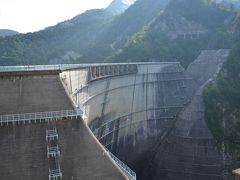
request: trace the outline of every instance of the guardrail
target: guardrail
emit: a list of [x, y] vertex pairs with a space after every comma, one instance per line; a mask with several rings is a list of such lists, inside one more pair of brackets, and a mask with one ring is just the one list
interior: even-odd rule
[[107, 152], [108, 152], [110, 156], [123, 171], [125, 174], [129, 179], [130, 180], [136, 180], [136, 173], [133, 171], [124, 163], [109, 151], [105, 148]]
[[80, 67], [83, 65], [79, 64], [59, 64], [57, 65], [36, 65], [20, 66], [0, 66], [0, 72], [23, 72], [36, 71], [40, 71], [57, 70], [62, 70], [74, 68], [81, 66]]
[[9, 72], [24, 71], [35, 71], [50, 70], [58, 70], [60, 69], [60, 65], [31, 65], [27, 66], [0, 66], [0, 72]]
[[81, 109], [77, 109], [79, 110], [65, 110], [59, 111], [41, 112], [31, 113], [19, 114], [1, 115], [0, 116], [0, 123], [1, 125], [11, 123], [16, 123], [28, 121], [45, 120], [59, 119], [60, 118], [73, 117], [82, 116], [83, 112]]
[[122, 65], [145, 65], [164, 64], [179, 64], [179, 62], [136, 62], [134, 63], [105, 63], [87, 64], [66, 64], [48, 65], [35, 65], [17, 66], [0, 66], [0, 72], [18, 72], [32, 71], [36, 71], [53, 70], [63, 70], [75, 68], [85, 68], [99, 66], [103, 66]]

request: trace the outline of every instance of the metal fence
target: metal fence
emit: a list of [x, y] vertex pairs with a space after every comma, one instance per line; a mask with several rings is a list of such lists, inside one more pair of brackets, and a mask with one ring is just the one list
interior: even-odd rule
[[108, 152], [110, 156], [123, 171], [127, 177], [131, 180], [136, 180], [136, 173], [133, 171], [124, 163], [109, 151], [105, 148], [107, 152]]
[[14, 123], [24, 121], [28, 121], [43, 120], [56, 119], [60, 118], [71, 117], [82, 116], [83, 113], [82, 110], [78, 109], [79, 110], [65, 110], [59, 111], [41, 112], [32, 113], [18, 114], [0, 115], [0, 122], [1, 124], [6, 123]]

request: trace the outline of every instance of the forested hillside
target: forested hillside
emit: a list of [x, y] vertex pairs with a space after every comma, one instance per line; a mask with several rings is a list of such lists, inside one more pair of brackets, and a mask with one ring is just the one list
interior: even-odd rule
[[95, 41], [96, 38], [101, 32], [104, 28], [112, 19], [112, 15], [108, 13], [103, 10], [90, 10], [83, 14], [76, 17], [69, 21], [64, 22], [57, 25], [38, 32], [5, 37], [0, 39], [0, 65], [12, 65], [35, 64], [42, 64], [63, 63], [67, 63], [76, 57], [80, 56], [82, 51]]
[[124, 13], [119, 16], [115, 16], [114, 19], [98, 38], [95, 43], [89, 46], [88, 50], [83, 53], [81, 57], [76, 61], [81, 63], [98, 62], [103, 62], [107, 58], [115, 54], [118, 49], [122, 48], [133, 35], [141, 30], [145, 26], [151, 22], [162, 10], [164, 10], [169, 1], [170, 0], [137, 0], [134, 4], [127, 9]]
[[[227, 154], [231, 155], [232, 160], [234, 168], [240, 167], [240, 38], [238, 38], [238, 42], [233, 49], [230, 56], [228, 60], [225, 64], [220, 74], [216, 80], [210, 84], [205, 88], [204, 95], [205, 102], [206, 108], [206, 120], [212, 132], [216, 139], [220, 149]], [[239, 30], [240, 32], [240, 26], [238, 26]]]
[[198, 0], [194, 1], [188, 0], [176, 0], [170, 2], [164, 12], [159, 14], [151, 24], [147, 26], [140, 32], [130, 39], [123, 49], [119, 50], [116, 55], [108, 59], [108, 61], [116, 62], [129, 61], [147, 61], [145, 60], [153, 61], [180, 61], [185, 67], [198, 56], [201, 50], [208, 49], [232, 48], [236, 33], [230, 30], [237, 15], [236, 13], [227, 9], [220, 8], [217, 4], [210, 1], [202, 1]]
[[9, 37], [0, 38], [0, 65], [13, 65], [36, 64], [70, 63], [79, 63], [102, 62], [105, 58], [114, 54], [116, 50], [124, 45], [130, 36], [139, 31], [155, 17], [165, 6], [168, 0], [138, 0], [138, 1], [123, 13], [123, 14], [115, 16], [106, 9], [90, 10], [71, 19], [57, 25], [35, 33], [22, 34]]
[[110, 5], [106, 8], [106, 12], [107, 11], [115, 15], [121, 14], [122, 13], [131, 5], [136, 1], [134, 0], [116, 0], [112, 1]]
[[240, 9], [240, 0], [215, 0], [216, 2], [223, 6], [228, 7], [232, 9]]
[[8, 36], [18, 34], [18, 32], [12, 30], [6, 29], [0, 29], [0, 36]]

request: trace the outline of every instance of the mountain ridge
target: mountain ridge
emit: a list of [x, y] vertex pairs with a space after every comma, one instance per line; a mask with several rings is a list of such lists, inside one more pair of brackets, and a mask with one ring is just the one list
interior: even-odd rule
[[110, 5], [106, 8], [106, 12], [107, 11], [113, 14], [114, 15], [118, 15], [122, 13], [133, 4], [134, 4], [136, 0], [113, 0]]
[[[82, 63], [101, 62], [109, 56], [114, 54], [117, 49], [121, 47], [127, 42], [128, 38], [138, 31], [155, 17], [168, 1], [169, 0], [138, 0], [123, 13], [117, 16], [113, 15], [104, 9], [99, 9], [86, 11], [86, 12], [76, 16], [73, 19], [65, 21], [56, 25], [34, 33], [30, 33], [14, 36], [16, 37], [7, 37], [3, 39], [0, 39], [0, 65], [13, 65], [36, 64], [69, 63]], [[70, 54], [74, 54], [74, 56], [68, 55]]]
[[7, 29], [0, 29], [0, 36], [4, 37], [5, 36], [9, 36], [19, 34], [19, 32], [13, 30]]
[[194, 1], [188, 0], [177, 0], [173, 1], [170, 1], [164, 12], [158, 15], [153, 22], [132, 37], [125, 46], [112, 57], [108, 58], [108, 62], [122, 62], [154, 60], [157, 61], [180, 61], [184, 67], [187, 67], [190, 62], [198, 56], [201, 50], [214, 49], [230, 49], [237, 33], [235, 33], [237, 28], [230, 29], [234, 27], [234, 23], [237, 13], [220, 8], [216, 3], [212, 3], [209, 1], [204, 1], [198, 0]]

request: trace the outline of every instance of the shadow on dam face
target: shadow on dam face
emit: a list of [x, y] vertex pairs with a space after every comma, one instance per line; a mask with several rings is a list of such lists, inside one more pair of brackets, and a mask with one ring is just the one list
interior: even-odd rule
[[[195, 91], [197, 86], [191, 77], [190, 78], [179, 63], [158, 63], [154, 64], [137, 65], [137, 72], [128, 74], [119, 74], [112, 76], [104, 75], [105, 73], [92, 81], [91, 74], [94, 74], [95, 69], [71, 70], [63, 72], [61, 76], [74, 102], [84, 109], [84, 113], [87, 117], [87, 123], [99, 141], [113, 153], [137, 172], [138, 179], [141, 179], [141, 171], [146, 167], [146, 163], [157, 150], [159, 144], [169, 131], [170, 131], [176, 120], [177, 115], [188, 102]], [[76, 80], [86, 76], [87, 81], [80, 81]]]

